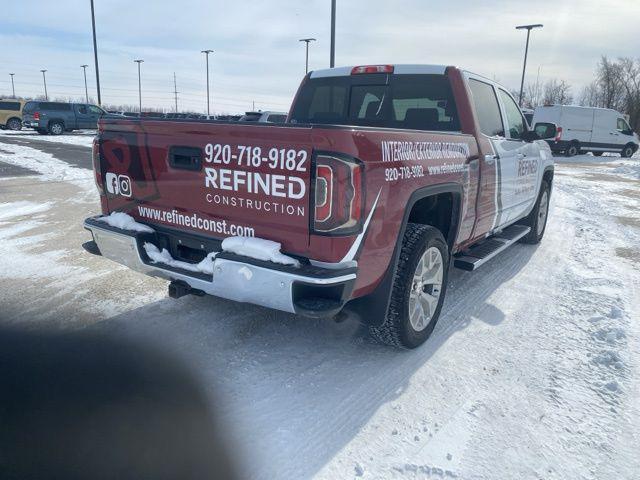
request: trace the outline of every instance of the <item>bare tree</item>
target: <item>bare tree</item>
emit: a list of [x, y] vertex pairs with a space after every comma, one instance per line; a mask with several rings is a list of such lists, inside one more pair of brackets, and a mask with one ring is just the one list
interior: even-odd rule
[[595, 80], [584, 87], [581, 91], [578, 103], [582, 106], [601, 107], [603, 102], [599, 87], [597, 80]]
[[565, 105], [573, 103], [573, 96], [571, 92], [571, 87], [565, 80], [551, 79], [545, 83], [544, 87], [542, 100], [544, 105], [560, 104]]
[[640, 59], [636, 60], [629, 58], [618, 58], [616, 73], [618, 77], [618, 83], [622, 86], [623, 94], [623, 111], [629, 115], [630, 124], [636, 131], [640, 130]]
[[604, 55], [597, 66], [595, 81], [583, 88], [580, 98], [580, 105], [614, 109], [629, 115], [630, 124], [633, 129], [640, 132], [640, 59], [620, 58], [616, 61], [610, 60]]

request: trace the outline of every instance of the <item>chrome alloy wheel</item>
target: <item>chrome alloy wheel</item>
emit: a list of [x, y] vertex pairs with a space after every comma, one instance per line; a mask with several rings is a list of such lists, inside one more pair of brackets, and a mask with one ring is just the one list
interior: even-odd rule
[[413, 277], [409, 299], [409, 318], [411, 325], [415, 331], [419, 332], [425, 329], [429, 324], [434, 315], [439, 302], [440, 295], [442, 290], [442, 285], [444, 270], [444, 263], [440, 250], [434, 247], [430, 247], [424, 253], [418, 263]]
[[545, 227], [548, 213], [549, 203], [549, 196], [548, 191], [546, 188], [541, 195], [538, 213], [537, 230], [537, 234], [540, 235], [543, 231]]

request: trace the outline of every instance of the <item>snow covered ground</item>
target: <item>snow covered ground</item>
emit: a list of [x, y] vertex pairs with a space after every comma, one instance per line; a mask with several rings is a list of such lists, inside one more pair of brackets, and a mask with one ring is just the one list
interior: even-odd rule
[[94, 138], [96, 134], [96, 130], [81, 130], [57, 136], [51, 135], [41, 135], [32, 129], [25, 129], [18, 131], [4, 130], [0, 130], [0, 140], [2, 137], [15, 138], [22, 138], [55, 143], [59, 143], [91, 147]]
[[80, 224], [85, 217], [99, 212], [90, 174], [82, 181], [51, 157], [26, 149], [3, 154], [10, 147], [1, 145], [0, 162], [28, 162], [40, 175], [0, 180], [0, 305], [11, 323], [23, 325], [56, 325], [65, 328], [96, 328], [160, 344], [187, 359], [219, 401], [216, 406], [225, 420], [247, 477], [256, 479], [443, 478], [476, 479], [632, 479], [640, 477], [640, 256], [640, 159], [579, 157], [558, 160], [549, 225], [541, 246], [516, 245], [474, 273], [452, 270], [443, 314], [429, 342], [417, 351], [401, 352], [373, 344], [352, 318], [338, 325], [330, 321], [311, 320], [209, 297], [166, 298], [166, 282], [145, 277], [83, 252], [79, 245], [89, 237]]

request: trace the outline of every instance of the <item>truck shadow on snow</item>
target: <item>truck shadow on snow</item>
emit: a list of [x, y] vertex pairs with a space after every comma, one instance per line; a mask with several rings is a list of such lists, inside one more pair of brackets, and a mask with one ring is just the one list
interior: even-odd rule
[[[309, 478], [315, 474], [361, 430], [380, 407], [402, 395], [414, 373], [425, 365], [453, 334], [478, 321], [494, 327], [506, 319], [504, 313], [487, 301], [504, 283], [508, 282], [526, 266], [537, 247], [515, 245], [474, 273], [452, 269], [443, 313], [432, 336], [425, 345], [415, 351], [400, 351], [374, 344], [354, 317], [338, 325], [330, 320], [312, 320], [248, 305], [207, 297], [190, 297], [177, 300], [166, 299], [104, 321], [97, 328], [108, 332], [158, 344], [186, 359], [215, 397], [221, 399], [216, 408], [227, 421], [230, 439], [237, 444], [241, 465], [251, 461], [249, 472], [252, 478]], [[429, 389], [440, 389], [436, 381]], [[464, 376], [464, 365], [459, 366]]]

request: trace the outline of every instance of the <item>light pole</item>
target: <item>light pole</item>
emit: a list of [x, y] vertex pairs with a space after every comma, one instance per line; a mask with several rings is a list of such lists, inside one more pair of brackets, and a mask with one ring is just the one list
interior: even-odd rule
[[541, 24], [532, 24], [528, 25], [515, 26], [515, 28], [519, 30], [526, 29], [527, 33], [526, 45], [524, 59], [523, 69], [521, 83], [519, 99], [519, 106], [522, 107], [523, 92], [525, 75], [526, 69], [528, 50], [531, 30], [535, 28], [541, 28], [544, 26]]
[[139, 108], [140, 116], [142, 112], [141, 91], [141, 64], [145, 61], [141, 59], [134, 60], [134, 62], [137, 63], [138, 67], [139, 90]]
[[177, 114], [178, 110], [178, 93], [177, 88], [176, 75], [174, 71], [173, 75], [174, 79], [174, 91], [175, 107], [175, 111]]
[[90, 1], [91, 7], [92, 26], [93, 36], [94, 57], [95, 63], [95, 70], [97, 86], [97, 93], [98, 105], [101, 105], [101, 96], [99, 74], [98, 56], [97, 49], [96, 32], [95, 23], [94, 4], [93, 0]]
[[306, 38], [298, 40], [301, 42], [306, 42], [306, 61], [305, 74], [307, 74], [309, 70], [309, 43], [317, 40], [314, 38]]
[[208, 49], [206, 50], [202, 50], [201, 53], [205, 54], [206, 60], [206, 73], [207, 95], [207, 118], [211, 117], [210, 116], [210, 91], [209, 68], [209, 54], [213, 53], [215, 51]]
[[9, 74], [11, 77], [11, 82], [12, 86], [13, 98], [15, 98], [15, 92], [14, 81], [14, 77], [15, 73], [11, 73]]
[[47, 70], [46, 69], [42, 69], [44, 70], [41, 70], [43, 76], [43, 80], [45, 96], [45, 100], [48, 100], [48, 96], [46, 82], [46, 76], [45, 74]]
[[87, 79], [86, 72], [86, 68], [89, 66], [85, 64], [86, 65], [81, 65], [81, 68], [83, 68], [84, 76], [85, 90], [86, 102], [87, 104], [89, 103], [88, 94]]
[[336, 0], [331, 0], [331, 35], [330, 58], [330, 68], [333, 68], [335, 65], [335, 42], [336, 20]]

